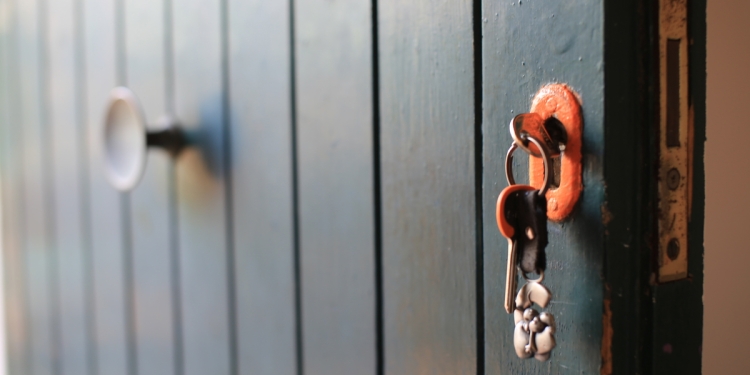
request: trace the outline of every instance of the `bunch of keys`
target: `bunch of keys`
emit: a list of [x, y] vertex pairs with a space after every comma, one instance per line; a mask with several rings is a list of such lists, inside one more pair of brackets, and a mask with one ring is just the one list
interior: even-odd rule
[[[555, 344], [555, 318], [548, 312], [539, 312], [531, 306], [535, 304], [546, 309], [552, 297], [551, 293], [542, 283], [546, 266], [545, 248], [548, 242], [547, 233], [547, 203], [545, 194], [550, 184], [550, 173], [551, 160], [549, 148], [533, 136], [525, 133], [523, 140], [527, 143], [523, 148], [528, 150], [528, 141], [534, 145], [543, 159], [545, 174], [543, 186], [539, 189], [526, 185], [515, 184], [512, 168], [512, 154], [519, 146], [515, 141], [507, 152], [505, 169], [509, 185], [502, 191], [498, 199], [496, 214], [498, 226], [502, 235], [508, 239], [508, 257], [504, 306], [507, 312], [514, 315], [515, 328], [513, 341], [516, 354], [521, 358], [533, 357], [540, 361], [547, 361]], [[516, 295], [518, 271], [526, 281]], [[531, 280], [528, 276], [531, 272], [538, 274], [540, 278]]]

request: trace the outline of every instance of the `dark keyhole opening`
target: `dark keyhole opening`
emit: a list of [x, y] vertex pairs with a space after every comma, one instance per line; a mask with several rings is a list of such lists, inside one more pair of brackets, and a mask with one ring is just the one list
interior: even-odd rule
[[[564, 153], [564, 147], [567, 143], [567, 133], [564, 126], [557, 118], [553, 116], [545, 120], [544, 125], [545, 129], [554, 143], [560, 145], [561, 153]], [[552, 157], [552, 177], [550, 184], [550, 189], [555, 189], [560, 186], [561, 172], [561, 154]]]

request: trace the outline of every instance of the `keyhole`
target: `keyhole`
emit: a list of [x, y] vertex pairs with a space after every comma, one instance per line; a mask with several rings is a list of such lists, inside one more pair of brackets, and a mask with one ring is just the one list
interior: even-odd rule
[[[544, 127], [552, 142], [558, 145], [561, 153], [565, 151], [565, 146], [567, 143], [567, 133], [564, 126], [555, 116], [547, 118], [544, 122]], [[561, 174], [561, 154], [552, 157], [552, 178], [550, 182], [550, 188], [555, 189], [560, 186]]]

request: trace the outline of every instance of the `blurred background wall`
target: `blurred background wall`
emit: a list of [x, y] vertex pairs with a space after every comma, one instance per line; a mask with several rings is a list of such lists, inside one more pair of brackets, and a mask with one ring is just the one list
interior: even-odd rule
[[703, 374], [750, 374], [750, 324], [742, 323], [744, 314], [750, 310], [750, 243], [744, 235], [750, 233], [750, 196], [748, 190], [750, 168], [745, 154], [750, 140], [750, 127], [746, 122], [750, 108], [750, 74], [750, 0], [709, 0], [708, 4], [707, 81], [707, 110], [706, 181], [704, 324]]

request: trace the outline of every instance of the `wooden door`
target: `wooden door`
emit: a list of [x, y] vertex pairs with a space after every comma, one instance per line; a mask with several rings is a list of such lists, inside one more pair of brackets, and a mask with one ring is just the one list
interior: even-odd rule
[[[658, 276], [660, 97], [660, 10], [656, 2], [420, 0], [296, 0], [279, 2], [232, 0], [0, 0], [0, 173], [5, 309], [10, 374], [379, 374], [699, 373], [702, 314], [703, 143], [705, 128], [705, 0], [688, 1], [689, 120], [692, 127], [691, 194], [686, 278], [663, 283]], [[518, 359], [513, 348], [513, 319], [503, 308], [507, 246], [495, 223], [495, 200], [505, 185], [505, 155], [512, 142], [507, 123], [517, 114], [528, 112], [532, 97], [542, 85], [555, 82], [567, 84], [579, 95], [583, 116], [582, 195], [569, 218], [549, 224], [546, 282], [555, 296], [549, 310], [557, 319], [557, 347], [548, 362]], [[128, 86], [139, 98], [150, 130], [159, 130], [162, 116], [176, 117], [189, 145], [178, 154], [150, 148], [143, 178], [133, 190], [119, 193], [104, 178], [103, 123], [109, 92], [116, 86]], [[525, 182], [528, 162], [524, 156], [514, 163], [518, 179]]]

